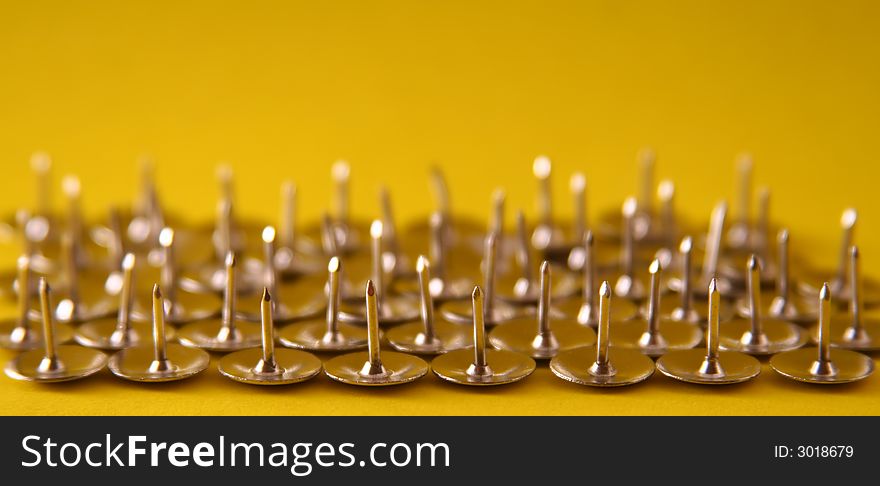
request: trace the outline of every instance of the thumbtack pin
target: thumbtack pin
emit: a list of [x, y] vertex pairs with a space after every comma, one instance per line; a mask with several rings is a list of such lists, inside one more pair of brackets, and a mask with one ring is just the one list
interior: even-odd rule
[[378, 300], [377, 289], [373, 281], [369, 280], [366, 285], [366, 309], [368, 340], [368, 350], [364, 352], [358, 352], [342, 355], [327, 361], [324, 369], [325, 373], [329, 378], [346, 384], [370, 386], [377, 386], [396, 385], [411, 382], [425, 375], [429, 369], [427, 363], [418, 357], [398, 352], [388, 352], [380, 353], [380, 338]]
[[[792, 291], [790, 271], [789, 234], [787, 228], [779, 231], [777, 239], [778, 245], [778, 267], [776, 289], [776, 295], [771, 302], [768, 313], [771, 317], [803, 325], [815, 322], [817, 318], [817, 313], [815, 309], [808, 308]], [[741, 312], [746, 318], [749, 314]]]
[[208, 353], [200, 349], [185, 347], [179, 344], [166, 342], [166, 333], [165, 316], [166, 308], [160, 288], [158, 284], [153, 286], [152, 296], [153, 324], [153, 338], [152, 343], [129, 348], [118, 351], [109, 360], [108, 367], [113, 374], [124, 379], [140, 382], [163, 382], [180, 380], [194, 376], [207, 368], [210, 360]]
[[281, 385], [301, 382], [312, 378], [321, 372], [322, 364], [318, 358], [308, 352], [288, 349], [275, 349], [274, 324], [272, 314], [271, 298], [268, 289], [264, 288], [261, 300], [262, 332], [261, 348], [240, 350], [223, 357], [218, 364], [219, 372], [232, 380], [255, 385]]
[[818, 347], [808, 347], [776, 354], [770, 360], [770, 366], [783, 376], [798, 381], [819, 384], [836, 384], [857, 381], [868, 377], [874, 371], [874, 363], [871, 358], [855, 351], [831, 348], [831, 293], [827, 282], [821, 288], [819, 297]]
[[494, 348], [524, 353], [536, 359], [550, 359], [561, 352], [580, 347], [593, 345], [596, 341], [596, 335], [592, 328], [583, 325], [572, 319], [556, 318], [551, 315], [551, 283], [549, 262], [545, 261], [541, 266], [540, 286], [541, 290], [536, 319], [532, 317], [521, 317], [494, 327], [489, 336], [489, 341]]
[[341, 263], [338, 257], [333, 257], [329, 260], [327, 285], [328, 289], [326, 318], [313, 318], [286, 326], [279, 331], [279, 339], [282, 345], [293, 348], [315, 351], [345, 351], [365, 348], [367, 344], [367, 336], [364, 328], [339, 321], [338, 316], [341, 294]]
[[[144, 342], [149, 341], [152, 330], [151, 324], [143, 321], [132, 322], [131, 311], [134, 288], [133, 276], [136, 259], [135, 254], [128, 253], [123, 258], [121, 266], [122, 274], [122, 282], [119, 294], [120, 303], [117, 316], [94, 320], [84, 323], [77, 328], [73, 338], [82, 346], [106, 350], [118, 350], [140, 345]], [[170, 339], [174, 336], [174, 329], [169, 327], [166, 331], [166, 337]]]
[[785, 321], [772, 318], [765, 318], [761, 315], [763, 311], [760, 300], [760, 264], [756, 255], [752, 255], [748, 262], [748, 282], [749, 318], [745, 319], [736, 319], [726, 324], [720, 335], [719, 340], [722, 349], [738, 351], [754, 355], [770, 355], [779, 352], [797, 348], [805, 344], [806, 337], [797, 326]]
[[880, 319], [864, 315], [864, 303], [862, 299], [862, 284], [859, 249], [853, 245], [850, 253], [851, 257], [850, 268], [850, 286], [852, 290], [850, 300], [850, 311], [846, 325], [842, 322], [833, 329], [830, 336], [832, 346], [860, 351], [875, 351], [880, 350]]
[[216, 352], [224, 352], [235, 351], [259, 346], [261, 335], [259, 326], [246, 322], [239, 322], [236, 316], [236, 258], [230, 250], [225, 258], [226, 278], [223, 305], [220, 319], [203, 320], [190, 323], [182, 327], [178, 333], [178, 340], [184, 346], [203, 349]]
[[666, 376], [682, 381], [699, 384], [730, 384], [744, 382], [757, 376], [761, 370], [760, 362], [753, 357], [740, 352], [719, 350], [720, 295], [716, 279], [710, 279], [708, 291], [709, 308], [708, 327], [706, 338], [706, 350], [694, 349], [672, 351], [662, 356], [657, 362], [657, 369]]
[[87, 377], [101, 370], [107, 364], [107, 357], [99, 351], [72, 345], [56, 345], [56, 340], [53, 315], [51, 311], [50, 288], [45, 278], [41, 278], [39, 284], [39, 291], [42, 311], [43, 337], [43, 349], [35, 349], [22, 353], [9, 362], [5, 369], [7, 376], [16, 380], [48, 383], [70, 381]]
[[654, 372], [654, 363], [650, 358], [635, 350], [622, 348], [610, 348], [611, 288], [606, 280], [599, 289], [600, 300], [598, 338], [595, 350], [591, 347], [582, 347], [561, 353], [551, 360], [550, 369], [555, 375], [564, 380], [583, 385], [603, 387], [615, 387], [636, 384], [649, 378]]
[[452, 324], [444, 320], [435, 320], [434, 313], [434, 305], [430, 290], [431, 277], [430, 264], [424, 256], [419, 256], [416, 265], [420, 287], [420, 306], [421, 322], [415, 322], [394, 327], [387, 331], [386, 337], [392, 347], [399, 351], [420, 354], [440, 354], [453, 350], [463, 348], [472, 344], [468, 334], [461, 325]]
[[482, 386], [507, 384], [522, 380], [531, 374], [536, 369], [536, 363], [532, 358], [520, 353], [504, 350], [487, 349], [486, 342], [484, 296], [482, 289], [477, 285], [472, 294], [472, 305], [474, 345], [473, 349], [459, 349], [436, 357], [432, 362], [432, 370], [439, 378], [456, 384]]
[[[16, 351], [26, 351], [39, 347], [43, 340], [41, 330], [32, 326], [32, 321], [43, 321], [42, 313], [34, 313], [30, 312], [32, 293], [30, 258], [25, 255], [18, 257], [17, 266], [17, 277], [15, 287], [18, 311], [15, 318], [0, 322], [0, 347]], [[56, 323], [54, 328], [55, 340], [60, 343], [68, 341], [73, 333], [72, 327], [65, 323]]]
[[615, 334], [610, 345], [639, 350], [649, 356], [655, 357], [660, 356], [671, 350], [690, 349], [698, 345], [702, 338], [703, 334], [699, 326], [683, 321], [678, 321], [661, 317], [660, 306], [661, 301], [660, 290], [660, 279], [662, 271], [660, 260], [654, 259], [649, 268], [649, 272], [651, 276], [650, 293], [646, 318], [627, 322], [615, 323]]
[[639, 301], [645, 297], [645, 290], [643, 285], [640, 280], [635, 277], [635, 272], [634, 268], [635, 260], [635, 244], [634, 225], [638, 207], [636, 198], [629, 197], [624, 203], [622, 210], [623, 219], [622, 222], [622, 242], [620, 259], [621, 273], [614, 286], [614, 292], [616, 296], [626, 299]]

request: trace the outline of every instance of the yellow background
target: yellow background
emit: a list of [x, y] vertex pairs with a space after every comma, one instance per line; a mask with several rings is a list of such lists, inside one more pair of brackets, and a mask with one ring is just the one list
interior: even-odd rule
[[[704, 221], [713, 202], [732, 195], [733, 159], [742, 149], [755, 153], [757, 182], [773, 187], [772, 214], [793, 229], [792, 244], [811, 249], [818, 264], [835, 263], [839, 212], [849, 204], [861, 210], [858, 234], [867, 273], [880, 277], [880, 206], [877, 202], [878, 118], [880, 111], [880, 8], [876, 2], [763, 1], [319, 2], [211, 2], [158, 1], [61, 1], [3, 2], [0, 7], [0, 207], [5, 214], [34, 200], [27, 158], [38, 148], [54, 155], [56, 176], [75, 172], [82, 177], [86, 209], [94, 216], [109, 203], [131, 201], [136, 177], [135, 157], [148, 152], [159, 162], [159, 180], [166, 205], [194, 217], [210, 217], [217, 193], [213, 167], [222, 160], [234, 165], [241, 213], [275, 218], [280, 180], [291, 177], [300, 184], [303, 217], [314, 218], [329, 204], [329, 166], [337, 157], [352, 162], [355, 214], [376, 216], [379, 181], [389, 184], [401, 220], [422, 216], [432, 207], [425, 176], [429, 163], [441, 164], [451, 179], [455, 210], [481, 216], [488, 212], [491, 189], [507, 187], [511, 206], [534, 210], [534, 187], [529, 165], [537, 153], [553, 157], [557, 210], [570, 215], [567, 178], [574, 169], [587, 173], [592, 216], [635, 190], [635, 151], [648, 144], [658, 150], [658, 175], [675, 179], [682, 212]], [[364, 390], [333, 383], [322, 377], [304, 385], [273, 389], [246, 387], [220, 378], [214, 366], [201, 377], [177, 384], [150, 386], [125, 383], [106, 373], [80, 383], [43, 387], [0, 378], [0, 414], [879, 414], [880, 375], [860, 384], [834, 388], [805, 386], [785, 381], [768, 369], [753, 383], [727, 388], [688, 387], [657, 375], [641, 386], [611, 391], [581, 388], [553, 378], [545, 366], [522, 384], [485, 391], [448, 386], [431, 376], [413, 385], [383, 390]], [[2, 260], [12, 267], [15, 253], [6, 248]]]

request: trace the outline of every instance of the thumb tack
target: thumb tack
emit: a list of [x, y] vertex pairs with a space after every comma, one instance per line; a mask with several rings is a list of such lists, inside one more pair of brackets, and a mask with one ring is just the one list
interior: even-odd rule
[[366, 309], [368, 340], [368, 350], [364, 352], [349, 353], [332, 359], [326, 362], [324, 371], [329, 378], [346, 384], [366, 386], [380, 386], [397, 385], [411, 382], [425, 375], [429, 369], [427, 363], [420, 358], [407, 354], [396, 352], [390, 352], [380, 353], [380, 336], [378, 302], [376, 288], [372, 280], [368, 280], [366, 287]]
[[261, 335], [259, 325], [247, 322], [239, 322], [236, 316], [236, 259], [232, 251], [228, 251], [225, 260], [226, 275], [223, 307], [220, 319], [212, 319], [193, 322], [182, 327], [178, 333], [178, 340], [182, 345], [193, 348], [198, 348], [216, 352], [229, 352], [259, 346]]
[[622, 210], [622, 240], [620, 260], [621, 274], [615, 283], [614, 290], [615, 295], [625, 299], [637, 301], [645, 298], [645, 289], [640, 280], [636, 278], [634, 273], [635, 255], [635, 220], [638, 208], [637, 198], [631, 197], [625, 200]]
[[611, 288], [606, 280], [601, 286], [599, 291], [600, 299], [598, 337], [595, 350], [591, 347], [582, 347], [560, 353], [550, 361], [550, 370], [561, 379], [582, 385], [602, 387], [616, 387], [630, 385], [644, 381], [652, 375], [655, 369], [654, 362], [648, 357], [636, 350], [620, 348], [610, 348]]
[[464, 326], [449, 323], [443, 320], [435, 320], [433, 299], [430, 290], [431, 274], [429, 261], [423, 256], [419, 256], [416, 265], [420, 287], [420, 304], [421, 322], [417, 322], [405, 324], [391, 328], [386, 333], [386, 338], [393, 348], [399, 351], [420, 354], [440, 354], [453, 350], [463, 348], [472, 344], [470, 337]]
[[871, 358], [855, 351], [831, 348], [830, 309], [830, 291], [828, 283], [825, 283], [819, 293], [819, 312], [818, 347], [810, 347], [784, 352], [773, 356], [770, 360], [770, 366], [776, 371], [786, 377], [797, 381], [820, 384], [833, 384], [854, 382], [868, 377], [874, 371], [874, 363]]
[[806, 341], [806, 335], [795, 325], [782, 320], [763, 318], [762, 313], [760, 283], [760, 264], [756, 256], [752, 255], [748, 262], [748, 283], [749, 317], [737, 319], [725, 324], [719, 339], [721, 348], [733, 351], [738, 351], [754, 355], [769, 355], [803, 346]]
[[153, 325], [153, 345], [143, 345], [118, 351], [110, 359], [108, 367], [113, 374], [121, 378], [138, 382], [164, 382], [181, 380], [192, 377], [207, 368], [211, 357], [202, 349], [188, 348], [176, 343], [167, 344], [165, 332], [165, 310], [164, 299], [158, 285], [154, 285], [152, 293]]
[[677, 321], [660, 317], [660, 279], [662, 271], [660, 261], [655, 258], [649, 268], [651, 279], [647, 318], [615, 324], [615, 335], [611, 341], [611, 345], [625, 348], [636, 349], [651, 357], [660, 356], [671, 350], [690, 349], [698, 345], [702, 339], [703, 333], [699, 326], [683, 321]]
[[50, 288], [45, 279], [41, 277], [39, 285], [39, 291], [42, 311], [43, 337], [43, 349], [34, 349], [23, 353], [14, 358], [5, 369], [6, 375], [15, 380], [49, 383], [77, 380], [91, 375], [101, 370], [107, 364], [107, 357], [99, 351], [72, 345], [57, 345], [54, 329], [54, 317], [51, 311], [50, 294]]
[[264, 288], [261, 299], [262, 331], [261, 348], [240, 350], [225, 356], [220, 361], [218, 367], [220, 374], [238, 382], [257, 385], [281, 385], [302, 382], [319, 374], [322, 368], [322, 362], [312, 354], [302, 351], [287, 349], [275, 349], [274, 324], [272, 314], [271, 298], [268, 289]]
[[489, 341], [492, 346], [498, 349], [513, 351], [526, 354], [536, 359], [550, 359], [560, 352], [579, 347], [593, 345], [596, 341], [596, 335], [592, 328], [583, 325], [572, 319], [557, 319], [552, 317], [550, 312], [551, 288], [549, 262], [545, 261], [541, 266], [540, 284], [541, 292], [537, 312], [537, 319], [530, 317], [521, 317], [495, 327], [489, 335]]
[[[118, 350], [140, 345], [141, 343], [149, 341], [152, 331], [151, 323], [145, 322], [132, 322], [131, 311], [134, 285], [133, 280], [133, 273], [136, 261], [135, 255], [130, 253], [125, 255], [122, 262], [122, 281], [119, 295], [120, 303], [117, 317], [100, 319], [87, 322], [79, 326], [74, 334], [75, 341], [83, 346], [106, 350]], [[174, 328], [168, 328], [166, 332], [166, 338], [173, 338]]]
[[[25, 351], [37, 348], [42, 342], [42, 330], [32, 327], [32, 321], [37, 321], [37, 315], [41, 321], [43, 315], [30, 313], [32, 293], [30, 257], [23, 255], [18, 258], [17, 265], [17, 283], [16, 287], [17, 303], [17, 314], [15, 318], [0, 322], [0, 347], [15, 351]], [[53, 330], [55, 340], [62, 343], [68, 341], [73, 333], [72, 327], [66, 323], [55, 323]]]
[[807, 308], [797, 296], [793, 294], [790, 281], [789, 256], [789, 231], [784, 229], [779, 231], [777, 239], [778, 250], [777, 294], [771, 301], [768, 314], [772, 317], [797, 324], [806, 325], [816, 321], [817, 315], [815, 309]]
[[731, 384], [747, 381], [757, 376], [761, 370], [760, 362], [753, 357], [746, 354], [734, 351], [719, 351], [719, 317], [720, 297], [716, 279], [712, 278], [709, 284], [709, 306], [708, 331], [706, 337], [706, 350], [696, 349], [673, 351], [662, 356], [657, 362], [657, 369], [665, 375], [680, 381], [699, 384]]
[[511, 351], [487, 349], [486, 342], [484, 296], [482, 289], [477, 285], [472, 293], [474, 349], [461, 349], [441, 355], [433, 360], [432, 367], [433, 373], [443, 380], [462, 385], [484, 386], [509, 384], [524, 379], [535, 370], [536, 364], [533, 359], [523, 354]]
[[832, 346], [861, 351], [880, 351], [880, 319], [864, 316], [864, 305], [861, 295], [862, 287], [859, 251], [854, 245], [851, 249], [850, 275], [852, 292], [850, 300], [851, 308], [851, 321], [845, 326], [841, 325], [832, 330], [830, 338]]
[[338, 316], [341, 291], [341, 264], [339, 258], [334, 256], [330, 260], [328, 266], [328, 304], [325, 318], [314, 318], [285, 326], [279, 332], [279, 340], [283, 345], [288, 347], [313, 351], [348, 351], [367, 347], [367, 333], [363, 327], [350, 324], [339, 321]]

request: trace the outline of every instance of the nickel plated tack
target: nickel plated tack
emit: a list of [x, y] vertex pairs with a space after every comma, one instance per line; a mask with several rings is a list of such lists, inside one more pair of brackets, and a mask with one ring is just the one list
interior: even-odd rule
[[[324, 300], [321, 296], [320, 280], [308, 277], [301, 277], [288, 282], [282, 282], [280, 274], [275, 266], [276, 249], [275, 245], [276, 233], [274, 226], [265, 226], [261, 233], [263, 252], [262, 282], [268, 289], [273, 298], [272, 302], [274, 319], [280, 323], [289, 323], [296, 320], [305, 319], [319, 316], [324, 310]], [[261, 304], [255, 305], [256, 299], [250, 299], [242, 302], [238, 307], [237, 315], [240, 319], [255, 322], [261, 322]]]
[[[0, 347], [15, 351], [25, 351], [35, 349], [43, 343], [42, 331], [32, 326], [32, 321], [37, 321], [36, 317], [39, 316], [39, 321], [44, 320], [42, 313], [36, 315], [30, 312], [32, 293], [30, 258], [23, 255], [18, 258], [17, 265], [17, 283], [16, 287], [17, 301], [17, 313], [15, 318], [0, 322]], [[73, 333], [72, 327], [65, 323], [56, 323], [53, 329], [54, 339], [58, 342], [63, 343], [69, 340]]]
[[681, 275], [679, 288], [680, 302], [668, 315], [670, 320], [675, 321], [694, 323], [706, 322], [706, 312], [701, 313], [695, 305], [693, 297], [693, 242], [691, 236], [687, 236], [681, 240], [679, 247], [679, 251], [681, 259]]
[[[496, 269], [498, 245], [497, 233], [492, 232], [486, 237], [484, 257], [482, 266], [485, 297], [484, 322], [488, 325], [493, 325], [508, 321], [520, 315], [523, 311], [495, 297]], [[474, 321], [474, 308], [466, 301], [455, 301], [444, 304], [441, 308], [442, 315], [452, 322], [459, 323], [469, 323]]]
[[541, 155], [535, 158], [532, 168], [533, 175], [538, 183], [537, 205], [539, 222], [533, 231], [530, 239], [532, 247], [541, 252], [545, 252], [561, 245], [563, 237], [563, 231], [556, 225], [553, 217], [552, 204], [553, 195], [550, 177], [552, 167], [551, 160], [546, 156]]
[[[861, 273], [859, 251], [854, 245], [851, 249], [850, 278], [852, 291], [850, 301], [851, 312], [847, 326], [842, 322], [830, 331], [831, 346], [862, 351], [880, 351], [880, 320], [864, 315], [864, 305], [861, 298]], [[816, 332], [814, 336], [818, 337]]]
[[[597, 290], [596, 286], [597, 278], [597, 268], [593, 234], [589, 229], [585, 234], [582, 249], [583, 264], [581, 265], [582, 283], [580, 299], [570, 298], [558, 303], [552, 303], [551, 312], [566, 318], [574, 318], [582, 325], [594, 327], [598, 327], [598, 311], [599, 307], [596, 301]], [[618, 320], [627, 320], [636, 316], [638, 310], [636, 305], [628, 300], [622, 299], [615, 303], [615, 313]]]
[[236, 316], [236, 259], [232, 251], [229, 251], [225, 259], [226, 281], [223, 306], [220, 318], [198, 321], [187, 324], [178, 331], [178, 340], [182, 345], [193, 348], [199, 348], [216, 352], [227, 352], [256, 347], [260, 344], [261, 335], [259, 326], [249, 322], [239, 322]]
[[683, 321], [677, 321], [660, 317], [660, 307], [661, 297], [660, 288], [661, 266], [659, 260], [654, 259], [649, 268], [649, 272], [651, 276], [650, 293], [646, 318], [625, 322], [615, 323], [615, 333], [610, 345], [625, 348], [636, 349], [651, 357], [660, 356], [671, 350], [690, 349], [698, 345], [702, 339], [703, 334], [698, 325]]
[[472, 294], [474, 348], [470, 349], [459, 349], [436, 357], [432, 362], [432, 371], [441, 379], [457, 384], [478, 386], [501, 385], [519, 381], [530, 375], [536, 368], [536, 362], [526, 355], [512, 351], [487, 349], [486, 341], [484, 295], [481, 288], [477, 285]]
[[314, 318], [283, 327], [279, 332], [279, 339], [282, 345], [288, 347], [313, 351], [348, 351], [367, 347], [367, 331], [362, 327], [338, 321], [338, 316], [341, 292], [341, 264], [339, 258], [334, 256], [329, 260], [327, 285], [328, 289], [326, 318]]
[[[717, 290], [723, 295], [733, 295], [733, 286], [726, 278], [717, 277], [719, 262], [722, 250], [722, 240], [727, 211], [727, 203], [723, 201], [714, 206], [711, 216], [705, 244], [705, 250], [700, 275], [692, 289], [694, 297], [703, 298], [708, 298], [707, 289], [711, 280], [715, 280]], [[669, 285], [676, 291], [680, 290], [680, 281], [672, 280]]]
[[349, 353], [332, 359], [326, 362], [324, 370], [326, 375], [333, 380], [352, 385], [373, 386], [397, 385], [411, 382], [425, 375], [428, 370], [428, 364], [420, 358], [407, 354], [396, 352], [388, 352], [380, 353], [380, 337], [378, 301], [376, 287], [371, 279], [366, 283], [366, 308], [368, 339], [368, 350], [364, 352]]
[[805, 325], [816, 321], [817, 313], [815, 309], [808, 308], [799, 297], [792, 290], [790, 271], [789, 233], [787, 229], [779, 230], [777, 239], [778, 247], [777, 295], [771, 301], [768, 314], [772, 317], [798, 324]]
[[58, 321], [67, 323], [78, 324], [90, 320], [110, 316], [114, 311], [112, 302], [109, 296], [104, 293], [103, 286], [100, 282], [93, 279], [81, 282], [80, 271], [76, 255], [76, 245], [71, 230], [61, 235], [62, 257], [66, 287], [66, 297], [59, 301], [55, 309], [55, 316]]
[[808, 347], [776, 354], [770, 360], [770, 366], [783, 376], [798, 381], [819, 384], [835, 384], [853, 382], [866, 378], [874, 371], [874, 363], [871, 358], [858, 352], [844, 349], [831, 349], [831, 307], [830, 302], [831, 294], [828, 283], [825, 283], [820, 291], [819, 304], [818, 347]]
[[716, 279], [712, 279], [709, 284], [709, 307], [708, 330], [706, 336], [706, 350], [694, 349], [673, 351], [666, 354], [657, 361], [657, 368], [661, 373], [674, 379], [691, 383], [716, 385], [723, 384], [732, 384], [747, 381], [757, 376], [761, 370], [760, 362], [753, 357], [746, 354], [734, 351], [719, 351], [719, 317], [720, 297]]
[[753, 193], [752, 175], [753, 161], [750, 154], [741, 154], [737, 161], [737, 212], [726, 235], [726, 243], [729, 248], [736, 250], [751, 251], [752, 235], [753, 231], [752, 224], [751, 204]]
[[281, 276], [286, 279], [316, 273], [320, 271], [321, 266], [317, 258], [321, 251], [318, 245], [299, 233], [297, 227], [298, 220], [297, 213], [297, 187], [292, 181], [284, 181], [281, 186], [281, 211], [279, 225], [279, 244], [275, 256], [275, 266]]
[[50, 294], [50, 288], [45, 278], [41, 278], [39, 284], [39, 291], [42, 310], [43, 338], [43, 349], [33, 349], [20, 354], [7, 364], [5, 369], [6, 375], [15, 380], [49, 383], [77, 380], [91, 375], [101, 370], [107, 364], [107, 357], [99, 351], [74, 345], [57, 345], [54, 329], [54, 317], [51, 311]]
[[430, 265], [426, 257], [420, 256], [417, 261], [416, 267], [420, 285], [420, 306], [421, 322], [417, 322], [405, 324], [391, 328], [386, 333], [386, 338], [393, 348], [399, 351], [417, 354], [441, 354], [449, 351], [466, 347], [473, 344], [465, 327], [442, 320], [435, 320], [433, 299], [429, 290], [431, 279]]
[[[111, 317], [94, 320], [81, 324], [74, 333], [74, 339], [82, 346], [106, 350], [118, 350], [140, 345], [151, 340], [152, 327], [150, 323], [141, 321], [133, 322], [131, 318], [131, 311], [134, 289], [133, 275], [136, 262], [135, 254], [129, 253], [122, 259], [122, 284], [119, 294], [120, 301], [118, 314], [115, 318]], [[174, 337], [174, 329], [169, 327], [166, 331], [166, 337], [170, 339]]]
[[[381, 321], [385, 324], [397, 324], [416, 320], [419, 316], [419, 309], [416, 300], [409, 297], [388, 294], [388, 281], [383, 262], [383, 242], [384, 226], [381, 221], [375, 220], [372, 224], [370, 230], [371, 242], [371, 278], [375, 285], [379, 316]], [[341, 321], [362, 324], [366, 322], [366, 317], [363, 313], [365, 309], [343, 303], [339, 317]]]
[[180, 380], [194, 376], [207, 368], [210, 358], [206, 351], [185, 347], [179, 344], [166, 342], [165, 327], [165, 307], [159, 285], [154, 285], [152, 293], [153, 323], [153, 340], [152, 345], [145, 343], [139, 346], [120, 350], [109, 359], [108, 367], [113, 374], [121, 378], [138, 382], [164, 382]]
[[742, 352], [754, 355], [769, 355], [803, 346], [808, 338], [797, 326], [786, 321], [770, 318], [765, 318], [761, 315], [763, 311], [760, 300], [760, 264], [756, 256], [752, 255], [748, 262], [748, 283], [749, 317], [736, 319], [726, 324], [720, 335], [719, 341], [722, 349]]
[[551, 291], [550, 267], [549, 262], [543, 261], [540, 274], [541, 296], [538, 303], [537, 317], [523, 317], [498, 325], [490, 332], [489, 339], [490, 344], [497, 349], [513, 351], [526, 354], [536, 359], [550, 359], [560, 352], [584, 346], [592, 346], [596, 341], [596, 335], [592, 328], [583, 325], [572, 319], [561, 319], [553, 318], [550, 311]]
[[[177, 325], [213, 317], [217, 315], [220, 309], [220, 300], [214, 293], [194, 293], [178, 288], [178, 273], [174, 249], [175, 231], [167, 227], [162, 229], [159, 235], [159, 241], [164, 254], [160, 277], [160, 281], [167, 294], [163, 300], [166, 314], [165, 319], [169, 324]], [[152, 299], [145, 301], [136, 297], [132, 315], [136, 320], [150, 321], [150, 310], [153, 304]]]
[[645, 297], [644, 285], [635, 276], [634, 270], [635, 260], [635, 220], [637, 209], [637, 199], [630, 197], [624, 202], [622, 210], [622, 237], [620, 261], [621, 273], [614, 286], [615, 295], [624, 299], [639, 301]]
[[630, 385], [644, 381], [654, 373], [655, 368], [653, 360], [636, 350], [620, 348], [610, 348], [611, 288], [606, 280], [599, 289], [600, 301], [598, 339], [595, 350], [591, 347], [583, 347], [560, 353], [550, 361], [550, 370], [561, 379], [582, 385], [602, 387], [616, 387]]
[[271, 298], [268, 289], [264, 289], [261, 300], [262, 330], [261, 349], [244, 349], [224, 356], [220, 361], [218, 367], [220, 374], [238, 382], [257, 385], [283, 385], [301, 382], [314, 377], [321, 372], [322, 364], [317, 357], [304, 351], [288, 349], [275, 349], [274, 324], [272, 314]]

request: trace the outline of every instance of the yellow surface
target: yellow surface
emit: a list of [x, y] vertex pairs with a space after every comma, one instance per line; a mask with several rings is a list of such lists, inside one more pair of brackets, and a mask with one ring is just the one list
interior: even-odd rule
[[[76, 173], [82, 176], [86, 208], [92, 215], [110, 203], [131, 201], [137, 154], [151, 153], [160, 164], [159, 180], [167, 205], [195, 217], [210, 217], [217, 192], [212, 173], [219, 160], [233, 163], [242, 213], [273, 218], [277, 213], [278, 183], [289, 176], [301, 184], [302, 217], [314, 218], [328, 205], [329, 165], [340, 156], [352, 162], [355, 212], [366, 217], [377, 214], [376, 189], [381, 180], [390, 186], [401, 220], [424, 215], [432, 206], [424, 176], [430, 163], [442, 164], [453, 184], [453, 203], [458, 212], [485, 215], [493, 187], [507, 187], [511, 206], [533, 210], [534, 184], [529, 175], [532, 158], [544, 152], [553, 158], [557, 210], [570, 215], [566, 179], [575, 168], [588, 174], [592, 215], [634, 191], [636, 149], [649, 144], [659, 152], [659, 176], [674, 178], [683, 212], [703, 221], [714, 201], [731, 195], [733, 158], [743, 149], [755, 153], [757, 182], [773, 187], [773, 214], [793, 229], [792, 244], [811, 248], [817, 263], [834, 264], [840, 209], [850, 205], [860, 208], [859, 238], [867, 273], [880, 277], [880, 206], [877, 202], [877, 115], [880, 111], [880, 6], [875, 2], [752, 1], [732, 2], [411, 2], [5, 2], [0, 8], [0, 161], [0, 209], [4, 214], [34, 199], [26, 160], [35, 149], [53, 154], [57, 174]], [[880, 375], [855, 386], [817, 388], [787, 382], [767, 370], [754, 383], [726, 388], [691, 387], [657, 376], [642, 386], [613, 391], [588, 390], [554, 379], [545, 367], [522, 384], [488, 391], [445, 386], [432, 377], [398, 389], [364, 390], [331, 383], [323, 377], [305, 385], [267, 390], [226, 382], [213, 366], [202, 378], [165, 386], [128, 385], [108, 375], [64, 386], [35, 386], [0, 378], [0, 414], [879, 414]], [[11, 267], [14, 253], [6, 248], [2, 259]]]

